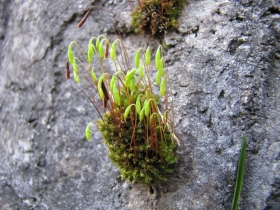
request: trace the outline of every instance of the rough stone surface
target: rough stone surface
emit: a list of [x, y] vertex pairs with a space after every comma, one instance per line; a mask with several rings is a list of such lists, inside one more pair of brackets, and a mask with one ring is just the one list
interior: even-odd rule
[[84, 129], [88, 122], [98, 117], [94, 109], [86, 98], [75, 86], [73, 81], [65, 81], [64, 70], [68, 45], [73, 39], [85, 47], [90, 37], [104, 33], [113, 35], [116, 24], [123, 34], [125, 44], [131, 57], [138, 48], [150, 45], [154, 51], [160, 41], [147, 35], [134, 35], [128, 24], [101, 10], [95, 10], [81, 30], [76, 25], [91, 5], [97, 5], [114, 12], [127, 21], [130, 8], [128, 1], [121, 0], [107, 1], [68, 1], [0, 0], [0, 63], [1, 67], [0, 84], [0, 209], [84, 209], [230, 209], [234, 188], [236, 170], [243, 134], [247, 133], [247, 157], [243, 189], [238, 209], [280, 209], [280, 35], [280, 5], [278, 0], [227, 0], [189, 0], [180, 17], [180, 26], [178, 31], [166, 34], [163, 40], [167, 46], [165, 50], [167, 69], [171, 82], [176, 116], [176, 132], [181, 141], [178, 151], [180, 158], [175, 175], [166, 182], [149, 187], [121, 181], [116, 167], [110, 162], [100, 134], [96, 132], [91, 142], [84, 141]]

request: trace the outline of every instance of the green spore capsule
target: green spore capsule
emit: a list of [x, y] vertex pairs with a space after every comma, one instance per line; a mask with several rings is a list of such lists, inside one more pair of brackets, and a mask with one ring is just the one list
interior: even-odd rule
[[145, 112], [145, 116], [148, 118], [149, 117], [150, 109], [150, 100], [146, 101], [144, 103]]
[[94, 51], [92, 43], [92, 42], [90, 39], [88, 46], [88, 62], [91, 63], [92, 61], [92, 59]]
[[98, 50], [99, 49], [100, 58], [103, 59], [104, 59], [105, 55], [104, 48], [102, 43], [100, 43], [99, 46]]
[[119, 40], [115, 40], [112, 44], [111, 48], [110, 55], [111, 60], [114, 60], [116, 56], [116, 51], [117, 41]]
[[161, 75], [159, 71], [156, 73], [156, 85], [159, 86], [160, 85]]
[[125, 111], [124, 115], [124, 119], [126, 119], [128, 116], [130, 112], [131, 108], [132, 105], [135, 105], [133, 104], [130, 105], [128, 106]]
[[80, 83], [80, 79], [77, 73], [74, 71], [74, 78], [76, 82], [76, 83]]
[[136, 90], [135, 89], [135, 79], [133, 76], [129, 81], [129, 87], [130, 91]]
[[139, 115], [141, 111], [141, 99], [140, 101], [141, 96], [140, 94], [137, 98], [136, 103], [136, 110]]
[[102, 74], [99, 79], [98, 82], [98, 92], [100, 96], [100, 99], [103, 100], [104, 98], [104, 93], [102, 89], [102, 85], [104, 77], [104, 74]]
[[144, 70], [142, 65], [140, 65], [139, 70], [139, 75], [140, 79], [143, 79], [144, 77]]
[[121, 102], [121, 101], [119, 93], [119, 91], [116, 85], [113, 85], [113, 95], [115, 102], [119, 107]]
[[151, 55], [150, 48], [148, 45], [148, 47], [145, 54], [145, 59], [146, 65], [150, 65], [151, 59]]
[[135, 61], [135, 68], [138, 68], [140, 63], [140, 50], [142, 49], [139, 49], [136, 54], [134, 59]]
[[68, 59], [70, 64], [73, 64], [74, 57], [73, 50], [71, 44], [70, 44], [68, 48]]
[[139, 117], [140, 115], [140, 122], [142, 122], [143, 118], [144, 120], [145, 112], [145, 108], [144, 106], [140, 112]]
[[96, 49], [99, 49], [100, 41], [100, 36], [99, 36], [96, 41]]
[[132, 69], [134, 70], [129, 71], [125, 77], [126, 79], [130, 79], [133, 78], [136, 71], [136, 69]]
[[90, 140], [91, 136], [91, 131], [90, 127], [91, 125], [91, 121], [87, 126], [85, 130], [85, 136], [88, 141]]
[[158, 65], [159, 65], [158, 68], [159, 69], [157, 69], [161, 76], [165, 75], [164, 74], [164, 72], [163, 61], [164, 63], [163, 58], [161, 58]]
[[74, 73], [78, 75], [79, 69], [78, 71], [78, 66], [76, 62], [76, 59], [74, 59], [73, 62], [73, 69]]
[[130, 84], [130, 79], [131, 81], [134, 77], [136, 70], [137, 69], [132, 69], [134, 70], [129, 71], [125, 77], [125, 85], [127, 88]]
[[158, 70], [159, 70], [161, 63], [160, 65], [161, 59], [161, 54], [160, 50], [161, 46], [159, 46], [156, 52], [155, 63], [157, 71]]
[[113, 90], [113, 88], [115, 84], [117, 78], [116, 75], [114, 75], [111, 80], [110, 85], [110, 90]]

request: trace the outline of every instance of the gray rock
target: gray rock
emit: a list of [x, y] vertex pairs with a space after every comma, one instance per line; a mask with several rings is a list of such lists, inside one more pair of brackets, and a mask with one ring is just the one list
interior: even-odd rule
[[97, 5], [126, 18], [130, 8], [128, 1], [96, 1], [91, 4], [84, 1], [13, 1], [1, 0], [0, 5], [0, 59], [1, 63], [0, 88], [0, 184], [0, 209], [157, 209], [230, 209], [233, 194], [238, 160], [243, 135], [247, 133], [247, 157], [243, 189], [241, 195], [239, 209], [280, 209], [280, 173], [280, 96], [280, 58], [280, 12], [280, 4], [274, 0], [239, 1], [189, 0], [180, 17], [180, 25], [178, 31], [165, 35], [165, 43], [169, 45], [165, 51], [167, 71], [170, 76], [176, 116], [176, 132], [181, 142], [178, 151], [180, 158], [175, 174], [166, 182], [148, 187], [121, 181], [117, 168], [112, 164], [107, 156], [107, 150], [99, 133], [94, 134], [92, 141], [87, 142], [84, 137], [84, 130], [88, 122], [99, 118], [94, 108], [72, 81], [66, 81], [64, 70], [68, 45], [73, 40], [79, 42], [84, 49], [90, 37], [105, 33], [113, 34], [116, 24], [124, 35], [124, 42], [132, 59], [137, 48], [151, 46], [153, 53], [160, 41], [147, 35], [132, 35], [128, 22], [123, 23], [112, 15], [100, 10], [95, 10], [80, 30], [76, 25], [91, 5]]

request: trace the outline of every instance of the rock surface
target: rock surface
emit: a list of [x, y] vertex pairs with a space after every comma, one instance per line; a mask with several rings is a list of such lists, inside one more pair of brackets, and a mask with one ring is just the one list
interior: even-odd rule
[[166, 34], [163, 40], [168, 47], [165, 51], [167, 70], [170, 76], [176, 116], [176, 132], [182, 142], [178, 150], [180, 157], [176, 174], [167, 181], [148, 188], [144, 186], [121, 181], [116, 167], [112, 164], [107, 156], [107, 150], [99, 133], [94, 134], [92, 141], [87, 142], [84, 137], [84, 129], [88, 122], [99, 117], [87, 99], [76, 87], [73, 81], [66, 81], [64, 70], [68, 44], [73, 40], [79, 42], [84, 49], [90, 37], [103, 33], [112, 35], [116, 24], [124, 35], [124, 41], [131, 56], [140, 47], [152, 46], [153, 51], [160, 41], [147, 35], [133, 35], [128, 24], [101, 10], [95, 10], [81, 30], [76, 25], [91, 5], [96, 5], [115, 12], [123, 19], [128, 20], [130, 8], [128, 1], [119, 0], [109, 1], [67, 1], [1, 0], [0, 5], [0, 60], [1, 64], [0, 87], [0, 185], [0, 209], [162, 209], [230, 209], [234, 189], [236, 170], [243, 134], [247, 133], [247, 158], [243, 189], [238, 209], [280, 209], [280, 48], [280, 1], [266, 0], [229, 0], [189, 0], [180, 17], [180, 26], [178, 31]]

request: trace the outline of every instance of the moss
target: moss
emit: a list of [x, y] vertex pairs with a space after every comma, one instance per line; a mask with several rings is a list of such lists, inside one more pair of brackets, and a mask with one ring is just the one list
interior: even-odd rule
[[[141, 122], [137, 121], [138, 126], [134, 134], [131, 126], [131, 120], [129, 117], [126, 122], [122, 122], [118, 129], [115, 125], [113, 116], [108, 112], [103, 119], [105, 121], [99, 120], [97, 123], [98, 127], [104, 138], [104, 143], [108, 146], [109, 152], [109, 156], [112, 161], [120, 170], [122, 180], [127, 179], [132, 182], [138, 182], [148, 184], [153, 182], [166, 180], [166, 176], [172, 173], [176, 162], [178, 159], [177, 153], [174, 153], [175, 147], [175, 143], [172, 139], [169, 131], [164, 132], [164, 138], [156, 142], [152, 150], [151, 145], [151, 140], [147, 140], [147, 136], [144, 120]], [[159, 128], [155, 135], [160, 139], [160, 131]], [[134, 143], [133, 136], [135, 136], [135, 141], [136, 145], [134, 148]], [[151, 133], [151, 129], [149, 129], [147, 133]]]
[[178, 28], [179, 24], [177, 19], [184, 5], [185, 1], [181, 0], [154, 0], [146, 1], [142, 0], [140, 5], [136, 7], [132, 14], [132, 25], [135, 29], [135, 33], [144, 32], [149, 32], [153, 35], [161, 34], [165, 33], [169, 30], [174, 30]]
[[[175, 151], [176, 143], [179, 142], [174, 133], [172, 125], [174, 121], [169, 95], [168, 78], [164, 69], [164, 60], [161, 46], [158, 47], [155, 58], [156, 74], [156, 78], [152, 79], [151, 53], [149, 46], [145, 52], [145, 58], [141, 59], [141, 54], [142, 48], [138, 50], [134, 58], [134, 69], [130, 68], [126, 51], [121, 39], [116, 39], [113, 43], [103, 35], [100, 36], [91, 38], [88, 47], [88, 56], [83, 52], [85, 63], [82, 63], [82, 59], [75, 57], [72, 47], [76, 45], [79, 50], [81, 49], [76, 42], [71, 42], [68, 48], [68, 54], [69, 64], [66, 64], [67, 78], [69, 78], [70, 64], [73, 67], [74, 78], [77, 83], [86, 82], [88, 89], [84, 92], [93, 105], [100, 116], [100, 120], [97, 121], [97, 127], [102, 134], [109, 151], [109, 156], [112, 161], [119, 168], [122, 179], [127, 179], [132, 182], [138, 182], [148, 184], [158, 181], [166, 180], [167, 175], [172, 173], [178, 158]], [[96, 52], [94, 55], [98, 59], [100, 67], [98, 71], [101, 75], [97, 77], [93, 56], [92, 49]], [[91, 137], [90, 127], [92, 122], [90, 122], [85, 130], [86, 137], [89, 141]], [[164, 101], [164, 106], [162, 106], [163, 115], [158, 106], [161, 96]], [[114, 73], [109, 73], [108, 66], [109, 61], [115, 68]], [[158, 88], [160, 96], [155, 94], [154, 88]], [[103, 105], [102, 109], [97, 103], [98, 99]], [[106, 45], [106, 55], [104, 55], [103, 45]], [[153, 79], [156, 83], [158, 87], [154, 87]], [[121, 62], [120, 58], [124, 58], [125, 62]], [[115, 55], [118, 51], [119, 56]], [[92, 91], [96, 91], [93, 95]]]

